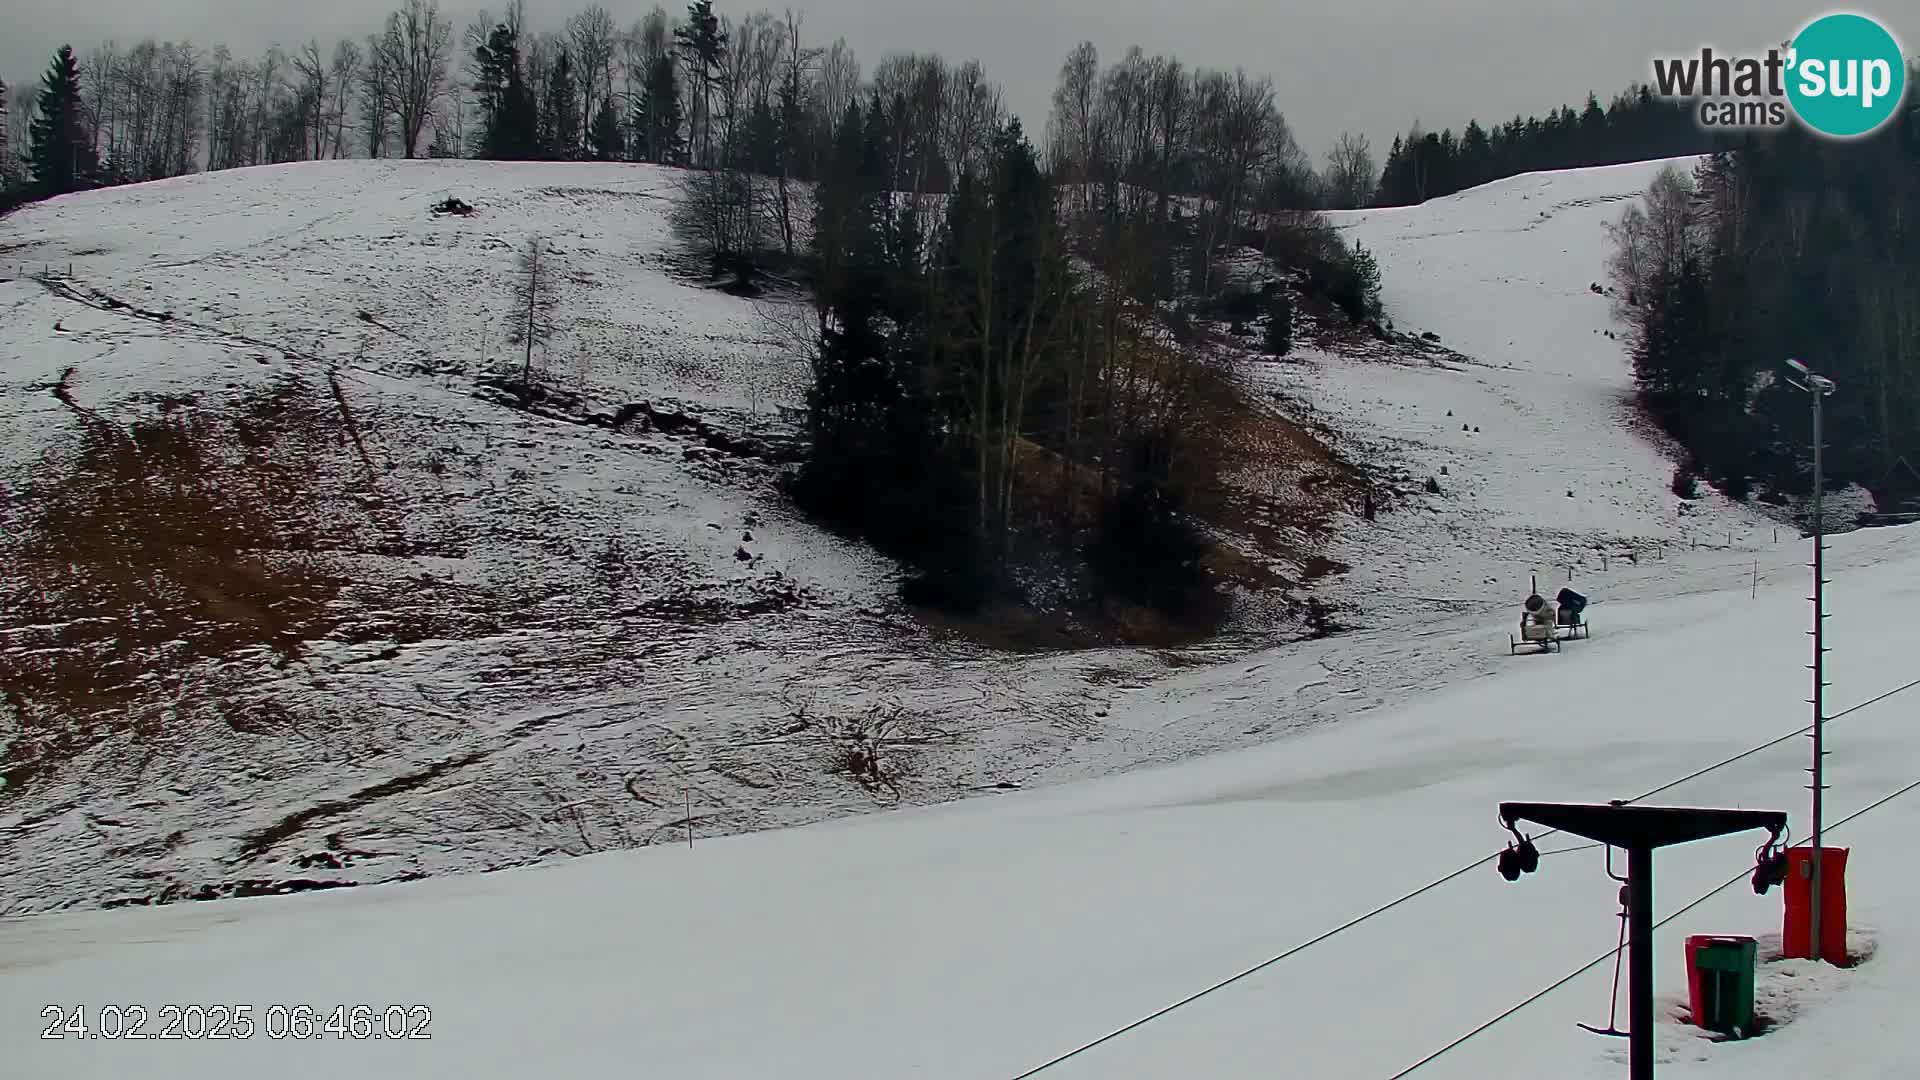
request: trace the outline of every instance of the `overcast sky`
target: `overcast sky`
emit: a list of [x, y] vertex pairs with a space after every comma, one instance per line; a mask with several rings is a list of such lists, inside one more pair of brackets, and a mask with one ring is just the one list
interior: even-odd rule
[[[1107, 62], [1135, 44], [1197, 64], [1272, 75], [1281, 106], [1303, 145], [1318, 158], [1343, 129], [1366, 133], [1382, 157], [1386, 143], [1416, 120], [1432, 130], [1544, 112], [1561, 103], [1578, 104], [1591, 89], [1605, 98], [1634, 80], [1648, 80], [1653, 55], [1694, 52], [1704, 43], [1740, 50], [1777, 42], [1825, 7], [1798, 0], [1100, 0], [806, 0], [796, 4], [814, 41], [846, 37], [868, 70], [888, 50], [937, 51], [951, 60], [979, 58], [1029, 126], [1042, 124], [1059, 63], [1075, 42], [1092, 39]], [[364, 35], [378, 26], [392, 0], [0, 0], [0, 72], [11, 84], [38, 71], [53, 48], [68, 40], [82, 53], [109, 36], [125, 44], [149, 35], [254, 54], [271, 44]], [[1871, 0], [1855, 9], [1887, 22], [1910, 52], [1920, 48], [1920, 0]], [[529, 0], [535, 29], [554, 28], [590, 0]], [[635, 0], [602, 0], [624, 26], [654, 5]], [[441, 0], [460, 28], [484, 5], [476, 0]], [[717, 8], [732, 15], [776, 4], [718, 0]]]

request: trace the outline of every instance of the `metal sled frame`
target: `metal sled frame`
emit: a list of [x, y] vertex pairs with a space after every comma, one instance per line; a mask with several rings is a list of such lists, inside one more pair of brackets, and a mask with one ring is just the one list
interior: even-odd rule
[[1527, 639], [1510, 635], [1510, 655], [1516, 655], [1524, 647], [1539, 653], [1558, 651], [1562, 642], [1569, 640], [1582, 640], [1589, 636], [1589, 627], [1583, 612], [1572, 624], [1555, 624], [1551, 629], [1550, 635], [1543, 639]]

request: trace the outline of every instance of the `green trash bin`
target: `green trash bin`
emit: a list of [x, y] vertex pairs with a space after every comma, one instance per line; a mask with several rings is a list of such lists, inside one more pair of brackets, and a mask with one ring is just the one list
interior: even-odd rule
[[1744, 1039], [1753, 1032], [1757, 957], [1757, 944], [1753, 938], [1744, 936], [1697, 936], [1687, 939], [1689, 978], [1694, 1022], [1698, 1027]]

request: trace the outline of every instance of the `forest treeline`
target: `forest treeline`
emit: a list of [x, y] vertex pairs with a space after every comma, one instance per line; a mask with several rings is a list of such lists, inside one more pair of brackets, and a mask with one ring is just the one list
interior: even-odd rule
[[1787, 381], [1786, 359], [1796, 358], [1835, 381], [1838, 390], [1825, 400], [1824, 472], [1830, 488], [1855, 483], [1872, 490], [1885, 506], [1920, 495], [1920, 319], [1920, 98], [1878, 132], [1853, 141], [1827, 140], [1795, 128], [1749, 137], [1713, 155], [1691, 172], [1669, 169], [1614, 227], [1613, 294], [1628, 325], [1639, 392], [1648, 411], [1688, 452], [1674, 485], [1683, 494], [1703, 479], [1736, 498], [1754, 495], [1776, 502], [1810, 490], [1811, 422], [1808, 395]]
[[[846, 41], [812, 41], [798, 12], [727, 15], [702, 2], [677, 15], [659, 7], [625, 27], [598, 4], [572, 14], [555, 30], [532, 30], [524, 0], [458, 27], [432, 0], [405, 0], [366, 36], [271, 47], [256, 58], [182, 42], [102, 43], [83, 53], [63, 47], [39, 85], [0, 91], [0, 188], [16, 200], [91, 186], [158, 179], [196, 171], [325, 158], [455, 156], [532, 160], [614, 160], [705, 166], [726, 152], [761, 168], [809, 178], [848, 100], [870, 83], [900, 94], [930, 54], [889, 54], [867, 73]], [[1602, 106], [1591, 95], [1582, 111], [1562, 106], [1540, 117], [1397, 137], [1382, 163], [1364, 136], [1344, 134], [1317, 164], [1288, 138], [1273, 144], [1285, 162], [1267, 180], [1293, 210], [1409, 204], [1517, 173], [1707, 152], [1720, 144], [1695, 126], [1684, 108], [1639, 87]], [[1100, 164], [1089, 159], [1101, 138], [1134, 138], [1172, 109], [1152, 164], [1191, 189], [1211, 162], [1187, 143], [1205, 137], [1179, 128], [1210, 124], [1230, 102], [1205, 77], [1168, 59], [1135, 53], [1109, 73], [1123, 85], [1097, 88], [1105, 106], [1125, 99], [1123, 111], [1094, 113], [1092, 87], [1078, 86], [1053, 103], [1055, 116], [1081, 109], [1072, 141], [1047, 133], [1040, 147], [1051, 164], [1071, 153], [1085, 178]], [[976, 63], [953, 67], [983, 94], [999, 95]], [[950, 164], [934, 159], [928, 184], [939, 189]], [[45, 121], [52, 142], [34, 152], [34, 129]], [[1135, 176], [1145, 156], [1138, 144], [1124, 151]], [[1076, 54], [1063, 70], [1084, 70], [1087, 57]]]
[[1544, 117], [1517, 117], [1488, 129], [1474, 119], [1456, 136], [1451, 128], [1435, 133], [1414, 129], [1391, 145], [1369, 205], [1380, 206], [1412, 205], [1482, 184], [1529, 172], [1600, 166], [1709, 153], [1732, 145], [1731, 137], [1700, 127], [1688, 103], [1658, 97], [1644, 84], [1617, 95], [1605, 108], [1591, 93], [1581, 111], [1562, 105]]

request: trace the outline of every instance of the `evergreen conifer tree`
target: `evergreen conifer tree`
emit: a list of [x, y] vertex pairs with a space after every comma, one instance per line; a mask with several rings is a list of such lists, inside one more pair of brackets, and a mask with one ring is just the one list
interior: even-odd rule
[[578, 160], [581, 149], [581, 119], [576, 81], [571, 56], [567, 50], [561, 49], [549, 74], [541, 127], [543, 148], [549, 160]]
[[491, 32], [487, 44], [476, 49], [478, 75], [474, 89], [480, 95], [481, 125], [476, 138], [477, 156], [497, 160], [524, 160], [538, 156], [539, 133], [534, 101], [525, 80], [517, 37], [511, 27], [501, 24]]
[[622, 161], [625, 150], [623, 133], [610, 98], [601, 101], [595, 113], [589, 135], [589, 141], [594, 161]]
[[632, 124], [634, 132], [633, 153], [638, 160], [662, 164], [680, 164], [683, 160], [684, 145], [681, 140], [683, 113], [680, 98], [680, 86], [672, 58], [664, 55], [653, 60], [646, 71], [641, 94], [636, 104]]
[[92, 185], [98, 171], [98, 163], [88, 134], [78, 61], [71, 47], [63, 44], [45, 73], [36, 115], [30, 128], [32, 173], [36, 185], [44, 196], [60, 195]]

